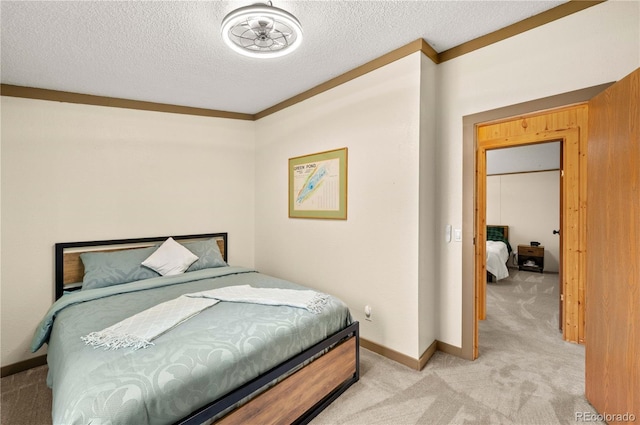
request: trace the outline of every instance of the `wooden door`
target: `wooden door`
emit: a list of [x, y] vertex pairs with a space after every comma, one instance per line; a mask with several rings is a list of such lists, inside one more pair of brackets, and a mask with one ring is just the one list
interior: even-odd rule
[[640, 68], [589, 101], [589, 124], [587, 162], [587, 229], [586, 336], [586, 397], [599, 413], [609, 415], [605, 419], [609, 424], [629, 422], [629, 415], [634, 415], [636, 420], [640, 420]]

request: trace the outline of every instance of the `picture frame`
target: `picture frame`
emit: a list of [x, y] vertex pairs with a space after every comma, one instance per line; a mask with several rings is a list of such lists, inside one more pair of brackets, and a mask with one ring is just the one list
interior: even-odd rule
[[289, 159], [289, 218], [297, 218], [328, 219], [347, 220], [347, 195], [348, 151], [346, 147], [338, 149], [301, 156]]

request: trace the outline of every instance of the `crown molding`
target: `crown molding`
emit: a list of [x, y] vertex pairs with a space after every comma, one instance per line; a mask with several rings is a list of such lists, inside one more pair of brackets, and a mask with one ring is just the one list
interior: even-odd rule
[[420, 51], [436, 64], [444, 62], [506, 39], [601, 3], [607, 0], [571, 0], [566, 3], [489, 34], [470, 41], [458, 46], [439, 53], [425, 40], [421, 38], [328, 81], [255, 114], [255, 120], [260, 119], [335, 87], [418, 51]]
[[352, 80], [407, 56], [421, 50], [424, 45], [429, 45], [422, 39], [418, 39], [386, 54], [321, 84], [255, 114], [256, 120], [267, 116], [322, 93]]
[[90, 95], [61, 91], [2, 84], [0, 90], [1, 96], [8, 96], [73, 103], [182, 114], [254, 121], [265, 117], [329, 90], [414, 53], [420, 51], [436, 64], [450, 60], [530, 30], [604, 2], [607, 0], [572, 0], [568, 2], [499, 30], [439, 53], [422, 38], [418, 39], [354, 69], [281, 102], [255, 114], [248, 114], [133, 100]]
[[604, 2], [607, 0], [571, 0], [567, 2], [541, 13], [486, 35], [462, 44], [442, 52], [438, 54], [438, 63], [444, 62], [517, 35], [575, 13]]
[[91, 95], [62, 91], [45, 89], [2, 84], [0, 87], [0, 95], [5, 96], [63, 102], [70, 103], [131, 109], [171, 113], [210, 117], [224, 118], [246, 120], [255, 120], [254, 115], [192, 107], [116, 98]]

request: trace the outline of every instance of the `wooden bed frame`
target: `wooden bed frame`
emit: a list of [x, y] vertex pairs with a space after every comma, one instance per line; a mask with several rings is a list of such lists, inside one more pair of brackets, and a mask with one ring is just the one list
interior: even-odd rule
[[[486, 225], [487, 229], [490, 228], [495, 228], [500, 229], [505, 239], [509, 240], [509, 226], [507, 225]], [[493, 274], [488, 271], [486, 271], [486, 276], [487, 282], [492, 282], [495, 277]], [[507, 258], [507, 262], [508, 264], [508, 260]]]
[[[311, 347], [244, 385], [183, 418], [177, 424], [198, 425], [218, 416], [248, 397], [252, 397], [249, 401], [230, 411], [216, 421], [217, 424], [245, 424], [249, 423], [272, 424], [278, 423], [305, 424], [309, 422], [353, 384], [359, 380], [359, 323], [355, 322], [349, 326]], [[137, 248], [155, 245], [166, 240], [169, 236], [159, 237], [62, 243], [55, 244], [55, 272], [56, 300], [65, 292], [80, 289], [84, 270], [80, 256], [82, 252], [110, 251]], [[224, 260], [227, 261], [227, 232], [193, 235], [171, 236], [177, 241], [185, 242], [194, 240], [216, 238]]]

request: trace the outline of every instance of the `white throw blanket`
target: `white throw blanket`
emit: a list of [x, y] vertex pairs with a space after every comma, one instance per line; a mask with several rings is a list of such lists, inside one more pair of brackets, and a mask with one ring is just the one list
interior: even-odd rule
[[315, 314], [321, 313], [329, 298], [328, 295], [309, 290], [296, 290], [272, 288], [255, 288], [248, 285], [225, 287], [207, 291], [182, 295], [176, 299], [159, 304], [100, 331], [91, 333], [81, 338], [86, 344], [107, 349], [115, 349], [129, 347], [134, 349], [145, 348], [152, 344], [152, 340], [206, 309], [221, 301], [251, 303], [269, 305], [282, 305], [305, 309]]

